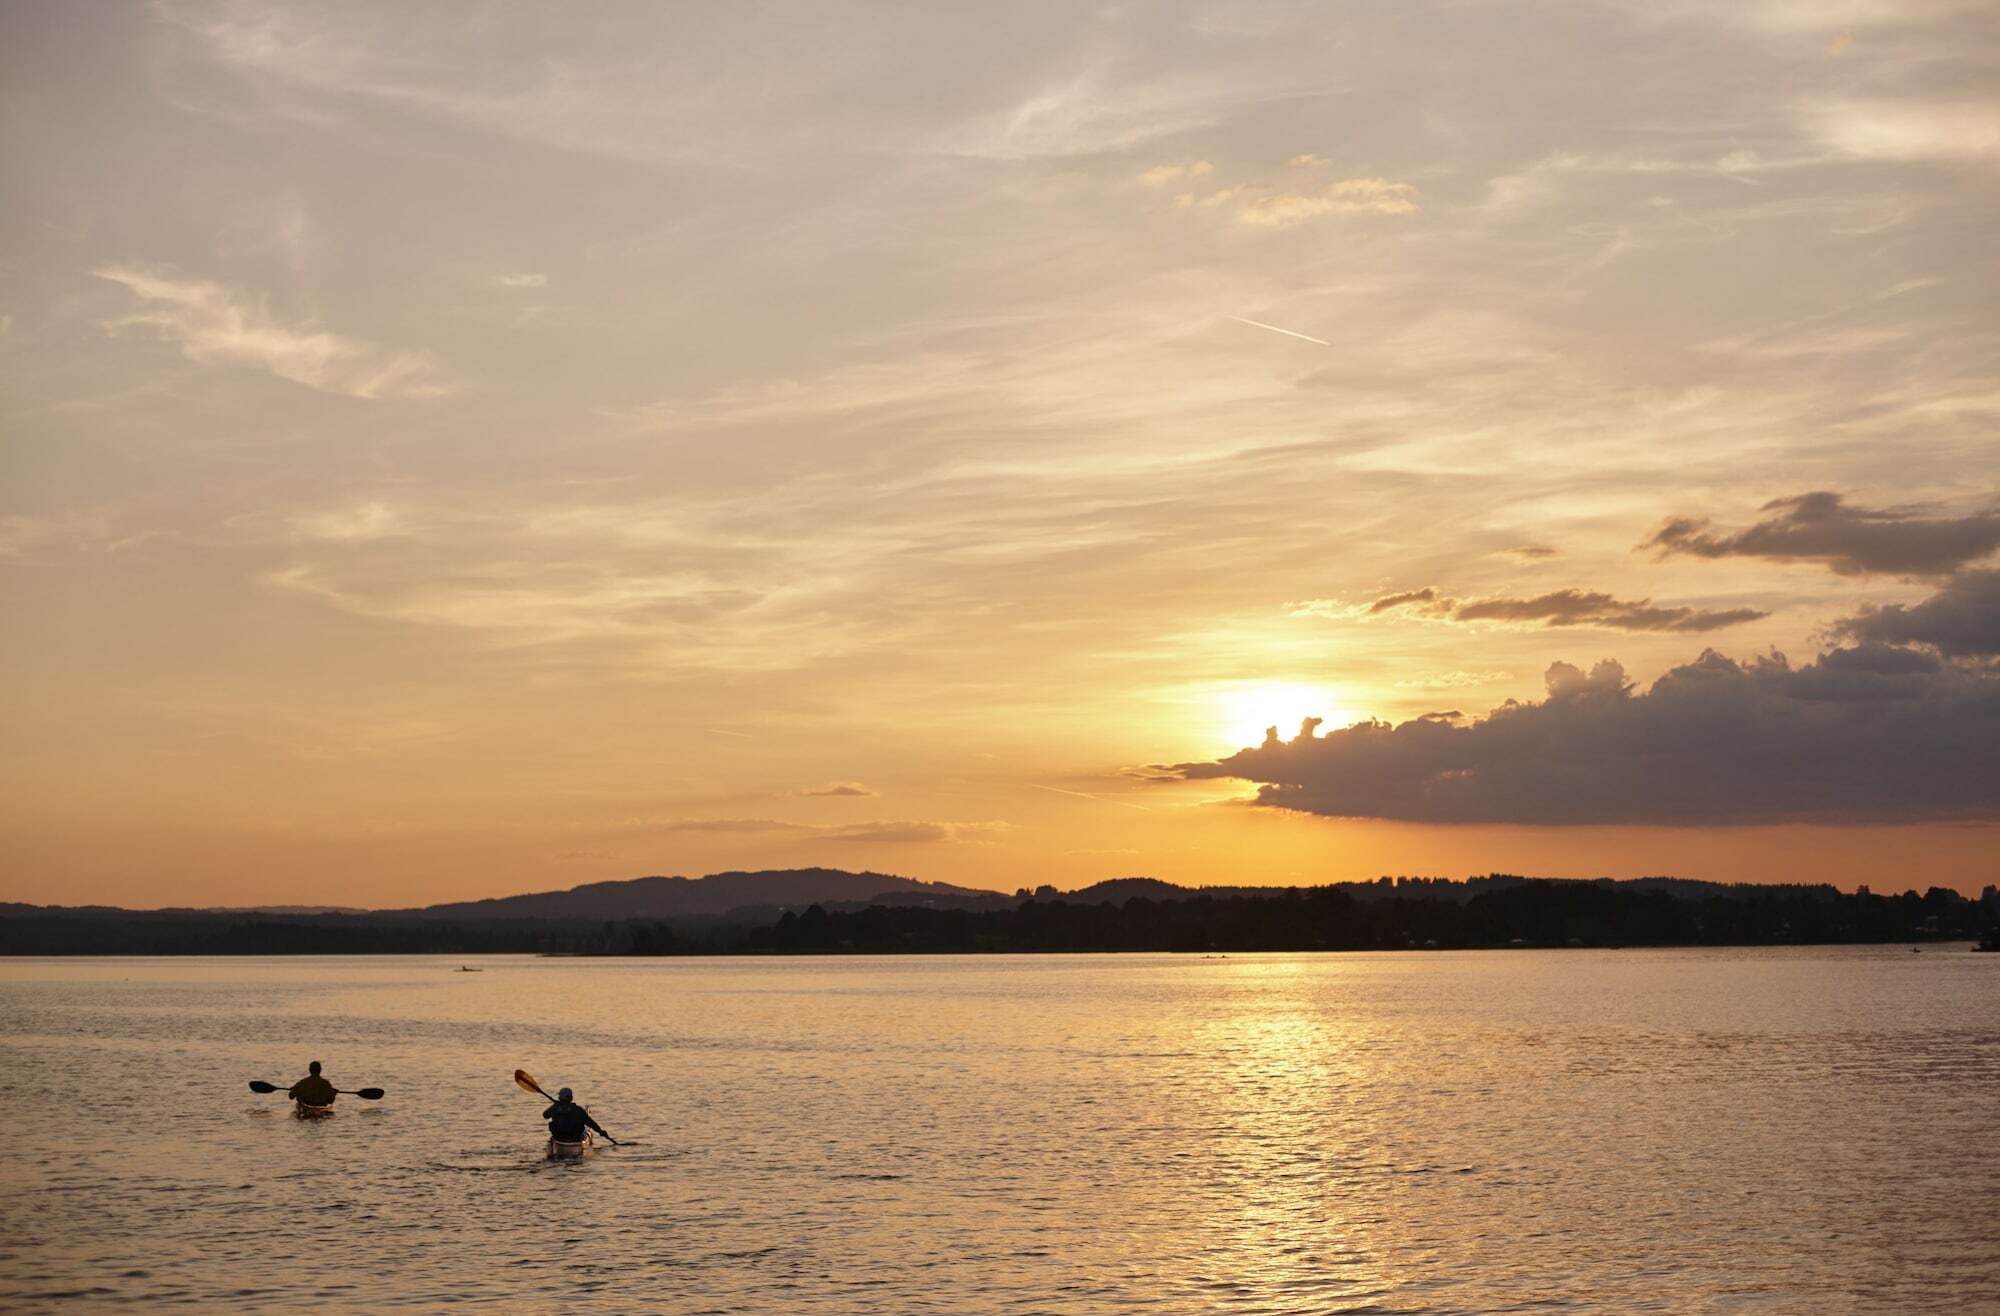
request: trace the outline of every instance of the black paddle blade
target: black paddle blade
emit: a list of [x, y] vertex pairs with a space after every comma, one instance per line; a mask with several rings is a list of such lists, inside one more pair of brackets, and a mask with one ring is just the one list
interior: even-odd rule
[[352, 1094], [366, 1100], [374, 1101], [382, 1099], [385, 1094], [384, 1089], [371, 1087], [358, 1090]]
[[280, 1090], [274, 1085], [265, 1081], [251, 1080], [248, 1085], [253, 1092], [264, 1094], [271, 1094]]

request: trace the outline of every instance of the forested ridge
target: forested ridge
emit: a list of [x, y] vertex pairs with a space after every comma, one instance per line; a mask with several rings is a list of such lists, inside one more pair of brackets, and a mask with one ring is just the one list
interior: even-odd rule
[[1466, 948], [1837, 944], [1991, 939], [2000, 932], [2000, 892], [1989, 886], [1978, 900], [1944, 888], [1890, 895], [1813, 885], [1729, 886], [1669, 879], [1566, 881], [1492, 875], [1468, 880], [1408, 879], [1284, 889], [1186, 889], [1153, 882], [1108, 883], [1069, 895], [1050, 888], [963, 898], [884, 895], [871, 901], [821, 902], [799, 907], [747, 906], [717, 916], [677, 918], [449, 918], [409, 911], [316, 913], [45, 908], [15, 905], [0, 909], [0, 953], [12, 955], [129, 954], [177, 955], [534, 953], [580, 955], [1162, 951], [1448, 950]]

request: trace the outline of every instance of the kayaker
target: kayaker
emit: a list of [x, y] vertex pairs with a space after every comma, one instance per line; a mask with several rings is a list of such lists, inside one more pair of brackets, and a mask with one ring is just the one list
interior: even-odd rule
[[321, 1076], [321, 1063], [313, 1060], [309, 1065], [309, 1075], [291, 1086], [287, 1095], [296, 1102], [313, 1106], [328, 1106], [334, 1103], [338, 1090], [327, 1080]]
[[542, 1118], [549, 1123], [550, 1136], [554, 1141], [566, 1143], [579, 1143], [583, 1141], [587, 1130], [593, 1130], [609, 1139], [609, 1135], [591, 1117], [586, 1109], [574, 1103], [571, 1088], [560, 1088], [556, 1101], [545, 1110]]

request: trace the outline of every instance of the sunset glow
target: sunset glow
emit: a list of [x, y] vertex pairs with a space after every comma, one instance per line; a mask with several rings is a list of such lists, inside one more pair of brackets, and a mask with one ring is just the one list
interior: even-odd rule
[[1221, 699], [1220, 740], [1229, 749], [1260, 743], [1272, 728], [1284, 740], [1298, 735], [1303, 721], [1308, 718], [1320, 718], [1324, 729], [1336, 729], [1361, 719], [1361, 715], [1342, 706], [1337, 695], [1327, 688], [1294, 683], [1254, 683], [1230, 692]]
[[2000, 846], [1996, 703], [2000, 270], [1989, 257], [2000, 175], [1987, 31], [1961, 6], [1694, 2], [1574, 11], [1503, 5], [1026, 7], [999, 23], [962, 9], [595, 5], [591, 11], [166, 0], [149, 6], [15, 5], [6, 18], [0, 452], [1, 898], [36, 902], [389, 904], [503, 894], [648, 874], [827, 865], [1001, 888], [1139, 873], [1185, 882], [1273, 883], [1491, 871], [1879, 882], [1983, 886]]

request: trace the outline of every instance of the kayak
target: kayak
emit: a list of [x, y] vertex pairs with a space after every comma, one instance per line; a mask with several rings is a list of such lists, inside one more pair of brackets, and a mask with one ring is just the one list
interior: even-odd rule
[[549, 1159], [579, 1159], [589, 1150], [594, 1149], [594, 1136], [587, 1131], [584, 1139], [576, 1142], [564, 1141], [553, 1138], [549, 1139], [547, 1146], [547, 1155]]
[[315, 1104], [300, 1100], [295, 1102], [295, 1117], [301, 1119], [315, 1119], [329, 1117], [334, 1113], [334, 1107], [332, 1103], [322, 1104]]

